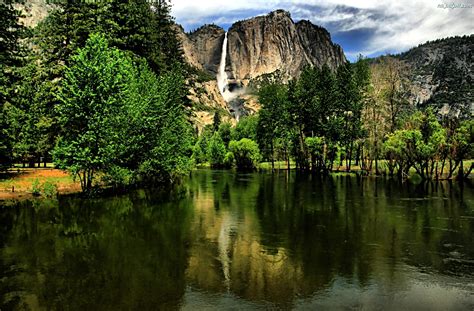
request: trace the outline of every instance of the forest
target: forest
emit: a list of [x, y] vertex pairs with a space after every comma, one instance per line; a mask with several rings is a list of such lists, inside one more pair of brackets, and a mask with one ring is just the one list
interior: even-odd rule
[[7, 171], [15, 162], [31, 167], [52, 162], [56, 167], [67, 171], [80, 180], [82, 190], [88, 192], [98, 185], [117, 187], [172, 183], [198, 165], [208, 164], [213, 168], [259, 169], [262, 162], [269, 162], [273, 171], [276, 163], [285, 162], [284, 168], [324, 175], [336, 171], [392, 176], [404, 179], [415, 174], [424, 180], [468, 178], [473, 169], [473, 158], [474, 120], [441, 115], [429, 107], [419, 108], [409, 104], [410, 81], [407, 74], [410, 69], [398, 58], [387, 56], [374, 61], [360, 57], [357, 62], [344, 64], [334, 72], [327, 67], [307, 67], [298, 78], [282, 84], [277, 73], [258, 82], [253, 90], [263, 108], [256, 114], [244, 117], [234, 126], [224, 121], [217, 112], [212, 123], [198, 133], [190, 121], [191, 105], [187, 97], [187, 79], [197, 71], [185, 62], [167, 1], [124, 1], [56, 1], [54, 10], [33, 29], [24, 27], [20, 22], [21, 12], [15, 9], [15, 0], [0, 4], [0, 124], [0, 167]]

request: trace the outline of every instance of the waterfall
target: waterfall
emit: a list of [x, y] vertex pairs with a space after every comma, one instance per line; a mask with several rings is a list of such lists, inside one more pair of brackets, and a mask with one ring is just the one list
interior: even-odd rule
[[225, 70], [226, 66], [227, 48], [227, 33], [226, 31], [224, 38], [218, 72], [216, 77], [219, 90], [226, 103], [230, 105], [231, 110], [230, 110], [238, 122], [241, 115], [242, 105], [238, 100], [234, 100], [240, 95], [243, 94], [244, 90], [232, 88], [232, 92], [229, 87], [229, 83], [227, 74]]
[[218, 74], [217, 75], [217, 82], [219, 90], [222, 95], [226, 101], [227, 101], [226, 97], [228, 92], [227, 91], [228, 83], [227, 74], [225, 71], [226, 64], [227, 48], [227, 33], [226, 31], [225, 35], [222, 48], [221, 57]]

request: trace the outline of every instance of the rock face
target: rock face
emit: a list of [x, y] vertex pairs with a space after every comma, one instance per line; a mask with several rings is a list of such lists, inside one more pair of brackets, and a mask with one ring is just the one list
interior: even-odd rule
[[412, 95], [411, 100], [413, 104], [417, 104], [423, 106], [433, 106], [437, 111], [457, 117], [468, 118], [474, 116], [474, 35], [458, 37], [437, 40], [423, 44], [397, 56], [407, 63], [411, 68]]
[[199, 69], [205, 70], [213, 74], [217, 74], [217, 72], [220, 60], [222, 46], [225, 32], [221, 27], [214, 25], [205, 25], [186, 35], [182, 30], [178, 33], [183, 43], [183, 48], [186, 60]]
[[22, 12], [22, 17], [20, 18], [20, 22], [27, 27], [34, 27], [41, 21], [46, 17], [53, 8], [53, 4], [49, 4], [55, 1], [49, 2], [46, 0], [28, 0], [23, 2], [18, 2], [14, 7]]
[[[243, 94], [245, 87], [253, 80], [265, 74], [270, 74], [278, 72], [278, 76], [286, 80], [299, 76], [303, 68], [308, 65], [321, 67], [325, 64], [334, 69], [346, 61], [344, 54], [340, 46], [332, 43], [330, 35], [324, 28], [316, 26], [308, 21], [300, 21], [296, 23], [291, 19], [290, 13], [282, 10], [278, 10], [265, 15], [234, 23], [229, 29], [227, 35], [227, 56], [225, 62], [226, 71], [231, 92], [239, 92], [238, 96], [226, 105], [216, 86], [210, 82], [204, 82], [202, 87], [193, 87], [193, 91], [189, 98], [200, 108], [196, 110], [197, 119], [211, 120], [209, 113], [204, 116], [200, 115], [202, 107], [218, 107], [237, 118], [241, 114], [252, 114], [259, 110], [259, 105], [254, 96]], [[205, 25], [194, 31], [186, 34], [180, 26], [177, 30], [178, 35], [181, 39], [185, 58], [189, 64], [213, 77], [217, 75], [219, 67], [225, 33], [223, 29], [215, 25]]]
[[307, 21], [301, 21], [295, 24], [291, 18], [290, 13], [281, 10], [277, 10], [265, 16], [261, 16], [238, 22], [232, 25], [228, 32], [228, 54], [227, 65], [230, 69], [231, 77], [236, 80], [247, 80], [279, 70], [285, 78], [298, 76], [304, 66], [308, 65], [321, 66], [325, 63], [334, 69], [346, 60], [342, 50], [339, 46], [332, 43], [329, 33], [323, 28], [314, 25]]
[[[311, 65], [320, 67], [325, 64], [334, 69], [346, 60], [341, 47], [331, 42], [330, 34], [324, 28], [316, 26], [308, 21], [300, 21], [294, 24], [289, 12], [278, 10], [265, 15], [234, 23], [228, 30], [228, 47], [226, 63], [226, 69], [231, 80], [242, 81], [249, 80], [264, 74], [272, 73], [278, 70], [286, 78], [298, 76], [304, 66]], [[206, 25], [189, 34], [181, 34], [185, 55], [187, 62], [216, 75], [220, 59], [225, 31], [216, 25]]]
[[235, 119], [231, 118], [231, 114], [229, 108], [219, 92], [216, 81], [209, 81], [205, 82], [194, 82], [190, 87], [188, 98], [194, 103], [194, 107], [192, 117], [192, 122], [200, 132], [206, 124], [212, 124], [215, 113], [220, 113], [222, 121], [227, 121], [235, 124]]

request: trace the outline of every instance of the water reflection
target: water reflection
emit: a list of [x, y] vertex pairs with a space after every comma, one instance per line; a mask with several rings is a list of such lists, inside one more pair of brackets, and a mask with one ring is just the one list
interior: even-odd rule
[[343, 308], [435, 308], [468, 309], [474, 306], [474, 193], [470, 185], [460, 188], [455, 184], [401, 185], [392, 181], [336, 176], [323, 179], [293, 174], [238, 174], [233, 172], [198, 170], [174, 193], [168, 194], [140, 191], [126, 196], [89, 200], [62, 198], [59, 202], [37, 201], [2, 208], [0, 215], [2, 224], [0, 268], [1, 273], [0, 292], [4, 294], [0, 308], [63, 309], [138, 309], [267, 308], [300, 309], [331, 306]]

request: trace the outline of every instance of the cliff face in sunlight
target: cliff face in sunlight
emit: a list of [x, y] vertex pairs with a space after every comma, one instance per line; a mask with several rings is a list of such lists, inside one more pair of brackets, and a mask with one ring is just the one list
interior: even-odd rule
[[178, 34], [182, 42], [184, 54], [187, 62], [201, 70], [205, 70], [213, 75], [217, 74], [225, 31], [221, 27], [214, 25], [205, 25], [191, 33], [185, 34], [181, 27], [178, 28]]
[[23, 3], [16, 4], [16, 8], [22, 11], [23, 17], [19, 19], [25, 26], [29, 27], [33, 27], [35, 26], [46, 17], [53, 8], [53, 5], [47, 4], [47, 0], [28, 0]]
[[329, 34], [325, 29], [314, 25], [307, 21], [301, 21], [295, 24], [287, 12], [279, 10], [264, 16], [260, 16], [233, 24], [228, 33], [228, 58], [227, 63], [231, 70], [231, 77], [237, 80], [251, 79], [261, 75], [271, 73], [279, 70], [285, 77], [293, 77], [298, 76], [304, 66], [309, 65], [321, 67], [324, 63], [333, 69], [345, 61], [345, 57], [340, 46], [333, 44]]
[[[326, 29], [314, 25], [308, 21], [293, 22], [289, 13], [285, 11], [280, 10], [269, 13], [265, 16], [260, 16], [234, 23], [228, 30], [228, 47], [226, 63], [226, 70], [230, 79], [239, 80], [248, 80], [264, 74], [272, 73], [278, 70], [287, 77], [293, 77], [298, 76], [304, 66], [309, 65], [320, 67], [325, 64], [334, 69], [345, 61], [345, 57], [341, 47], [332, 43], [330, 35]], [[186, 60], [191, 64], [212, 74], [216, 74], [219, 63], [225, 31], [217, 25], [206, 25], [188, 34], [180, 33]]]
[[[260, 109], [256, 98], [245, 91], [245, 87], [263, 75], [278, 73], [284, 81], [298, 76], [306, 65], [320, 67], [326, 64], [333, 70], [346, 61], [342, 48], [332, 42], [328, 31], [307, 21], [294, 22], [287, 11], [278, 10], [263, 16], [259, 16], [235, 23], [228, 29], [227, 56], [224, 62], [230, 88], [242, 88], [234, 103], [225, 105], [223, 98], [219, 99], [219, 90], [215, 84], [208, 81], [201, 84], [206, 87], [192, 87], [193, 94], [190, 98], [199, 109], [217, 105], [230, 115], [235, 117], [235, 109], [241, 109], [241, 115], [254, 113]], [[217, 75], [221, 59], [225, 30], [215, 25], [205, 25], [192, 32], [186, 34], [181, 27], [177, 26], [177, 33], [181, 40], [184, 54], [186, 61], [200, 71], [212, 77]], [[236, 101], [240, 102], [240, 108], [235, 108]], [[207, 116], [199, 119], [213, 119]], [[212, 97], [214, 104], [207, 100]], [[206, 94], [199, 92], [205, 89]], [[218, 96], [209, 96], [213, 94]]]

